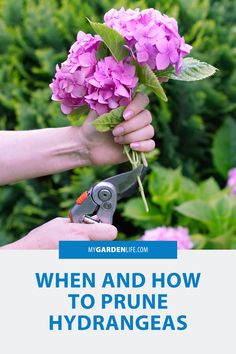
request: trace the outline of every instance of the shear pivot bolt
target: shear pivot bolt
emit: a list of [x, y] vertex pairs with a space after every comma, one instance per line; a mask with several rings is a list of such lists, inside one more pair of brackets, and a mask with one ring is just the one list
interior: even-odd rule
[[107, 201], [111, 199], [111, 192], [107, 189], [103, 189], [101, 190], [100, 190], [98, 194], [99, 198], [103, 201]]
[[110, 202], [107, 202], [103, 203], [103, 208], [106, 209], [111, 209], [112, 208], [112, 204]]

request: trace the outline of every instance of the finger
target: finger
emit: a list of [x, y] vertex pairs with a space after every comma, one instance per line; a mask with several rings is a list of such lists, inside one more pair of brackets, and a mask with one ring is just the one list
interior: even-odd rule
[[152, 122], [152, 118], [151, 114], [148, 110], [144, 110], [133, 118], [127, 121], [125, 121], [117, 126], [116, 127], [112, 132], [114, 136], [118, 136], [127, 134], [128, 133], [133, 132], [142, 128], [148, 125]]
[[114, 139], [116, 143], [123, 144], [129, 144], [146, 140], [153, 138], [154, 134], [154, 129], [152, 125], [149, 125], [145, 127], [134, 132], [127, 134], [123, 136], [115, 137]]
[[145, 141], [132, 143], [130, 145], [131, 149], [136, 151], [143, 152], [150, 152], [154, 150], [155, 148], [155, 144], [154, 140], [150, 139]]
[[117, 234], [117, 229], [113, 225], [100, 223], [95, 223], [97, 224], [71, 224], [73, 229], [73, 233], [75, 233], [80, 240], [84, 239], [93, 240], [113, 240], [116, 238]]
[[149, 101], [148, 96], [140, 92], [136, 94], [136, 95], [129, 105], [126, 108], [123, 114], [124, 119], [127, 120], [131, 119], [132, 118], [139, 113], [145, 109], [145, 108], [149, 103]]

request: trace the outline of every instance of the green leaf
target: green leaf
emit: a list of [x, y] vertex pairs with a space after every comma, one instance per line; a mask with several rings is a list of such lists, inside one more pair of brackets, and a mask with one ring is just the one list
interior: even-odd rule
[[73, 111], [68, 115], [67, 116], [71, 124], [71, 125], [76, 126], [82, 126], [87, 117], [87, 116], [89, 112], [89, 108], [87, 105], [83, 105], [85, 106], [82, 106]]
[[179, 198], [181, 182], [180, 169], [173, 170], [164, 168], [160, 166], [156, 166], [152, 168], [152, 172], [149, 176], [149, 181], [148, 188], [149, 186], [149, 191], [152, 197], [152, 202], [161, 206], [165, 208], [169, 204], [173, 202]]
[[208, 204], [204, 201], [199, 200], [196, 200], [192, 201], [186, 202], [175, 208], [180, 214], [201, 222], [208, 225], [212, 222], [214, 218], [214, 214], [212, 210]]
[[202, 80], [215, 74], [218, 69], [208, 63], [202, 62], [196, 59], [188, 57], [183, 60], [183, 64], [181, 74], [179, 75], [174, 74], [170, 74], [168, 77], [171, 79], [182, 81], [195, 81]]
[[207, 199], [207, 198], [216, 196], [220, 191], [219, 185], [217, 183], [213, 177], [210, 178], [202, 182], [199, 187], [199, 197], [202, 199]]
[[222, 126], [217, 132], [214, 138], [212, 151], [214, 164], [217, 170], [223, 177], [227, 177], [228, 172], [231, 168], [236, 166], [236, 123], [232, 118], [228, 118]]
[[192, 241], [194, 246], [192, 247], [195, 249], [204, 249], [207, 242], [207, 239], [205, 235], [199, 234], [192, 234], [191, 237], [191, 241]]
[[99, 45], [96, 56], [97, 60], [99, 60], [105, 58], [107, 56], [109, 56], [109, 50], [107, 46], [106, 46], [104, 42], [101, 42]]
[[106, 113], [102, 115], [93, 121], [92, 123], [96, 130], [100, 132], [106, 132], [113, 129], [113, 128], [121, 122], [123, 121], [123, 117], [122, 115], [126, 107], [122, 106], [112, 110], [108, 113]]
[[127, 44], [126, 43], [125, 40], [120, 33], [104, 24], [93, 22], [88, 19], [89, 22], [91, 26], [97, 34], [101, 37], [103, 41], [106, 45], [117, 62], [121, 61], [124, 57], [129, 56], [128, 50], [123, 46]]
[[163, 70], [159, 70], [155, 71], [156, 76], [159, 77], [163, 77], [170, 78], [171, 75], [175, 74], [175, 70], [173, 66], [169, 66], [167, 69]]
[[143, 66], [142, 66], [137, 63], [135, 63], [136, 69], [136, 73], [139, 78], [139, 84], [142, 84], [149, 88], [160, 98], [165, 101], [167, 101], [168, 100], [166, 95], [158, 79], [154, 73], [148, 65], [146, 64]]
[[135, 225], [140, 226], [145, 229], [146, 228], [151, 228], [163, 224], [163, 217], [160, 213], [160, 212], [159, 208], [154, 205], [149, 201], [148, 202], [149, 208], [149, 212], [147, 213], [144, 208], [142, 199], [140, 198], [133, 198], [126, 201], [128, 202], [124, 204], [124, 209], [122, 215], [125, 217], [134, 221]]
[[198, 195], [198, 191], [199, 189], [196, 183], [190, 179], [186, 177], [182, 176], [181, 179], [180, 194], [179, 192], [178, 202], [181, 203], [185, 202], [189, 200], [197, 199]]

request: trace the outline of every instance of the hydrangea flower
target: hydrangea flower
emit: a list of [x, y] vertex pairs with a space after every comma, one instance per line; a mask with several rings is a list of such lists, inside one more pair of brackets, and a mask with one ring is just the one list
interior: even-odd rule
[[99, 36], [93, 36], [80, 31], [77, 36], [77, 39], [70, 49], [68, 57], [66, 61], [59, 67], [57, 64], [55, 78], [50, 85], [52, 92], [52, 99], [56, 101], [61, 101], [61, 109], [64, 114], [68, 114], [75, 109], [86, 103], [84, 98], [88, 91], [88, 87], [87, 78], [93, 74], [97, 62], [96, 57], [96, 50], [101, 40]]
[[132, 65], [124, 61], [117, 63], [115, 59], [111, 55], [99, 61], [96, 66], [95, 70], [93, 74], [88, 80], [88, 95], [85, 96], [85, 100], [93, 110], [94, 109], [99, 115], [107, 112], [120, 106], [126, 106], [131, 100], [133, 91], [136, 85], [137, 85], [138, 79], [135, 75], [135, 66]]
[[227, 186], [231, 188], [231, 193], [234, 195], [236, 195], [236, 168], [231, 169], [228, 173], [228, 177]]
[[188, 229], [180, 226], [176, 228], [163, 226], [162, 227], [158, 227], [154, 229], [146, 230], [144, 234], [140, 239], [140, 240], [147, 241], [177, 241], [178, 249], [190, 249], [194, 246], [190, 238], [189, 231]]
[[163, 70], [173, 65], [177, 73], [180, 73], [182, 65], [183, 58], [190, 53], [192, 47], [190, 45], [186, 44], [184, 38], [180, 36], [178, 29], [178, 25], [176, 20], [160, 13], [160, 12], [154, 9], [148, 9], [141, 11], [138, 9], [133, 10], [121, 8], [120, 10], [111, 10], [105, 14], [104, 21], [108, 26], [116, 30], [126, 39], [128, 47], [135, 54], [137, 61], [141, 64], [148, 64], [152, 70]]

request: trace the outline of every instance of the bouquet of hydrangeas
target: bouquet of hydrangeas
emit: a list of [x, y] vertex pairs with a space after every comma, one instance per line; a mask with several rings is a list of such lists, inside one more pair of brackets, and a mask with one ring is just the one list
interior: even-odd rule
[[[122, 121], [122, 115], [126, 105], [131, 101], [136, 91], [144, 88], [155, 93], [160, 99], [168, 101], [160, 82], [170, 79], [188, 81], [201, 80], [214, 74], [216, 69], [212, 66], [192, 58], [185, 58], [190, 52], [192, 47], [185, 43], [184, 38], [180, 36], [176, 20], [165, 15], [154, 9], [138, 10], [127, 10], [123, 8], [119, 10], [112, 9], [104, 15], [104, 24], [89, 21], [92, 28], [96, 33], [95, 37], [80, 31], [75, 42], [70, 49], [67, 60], [57, 67], [55, 77], [50, 86], [52, 90], [52, 99], [61, 102], [61, 109], [63, 113], [68, 115], [71, 121], [79, 125], [83, 124], [90, 109], [95, 110], [99, 117], [92, 122], [95, 128], [102, 133], [112, 129]], [[147, 164], [144, 154], [132, 151], [129, 146], [125, 146], [124, 150], [134, 169], [141, 163]], [[148, 209], [141, 181], [139, 180], [140, 189], [147, 211]]]

